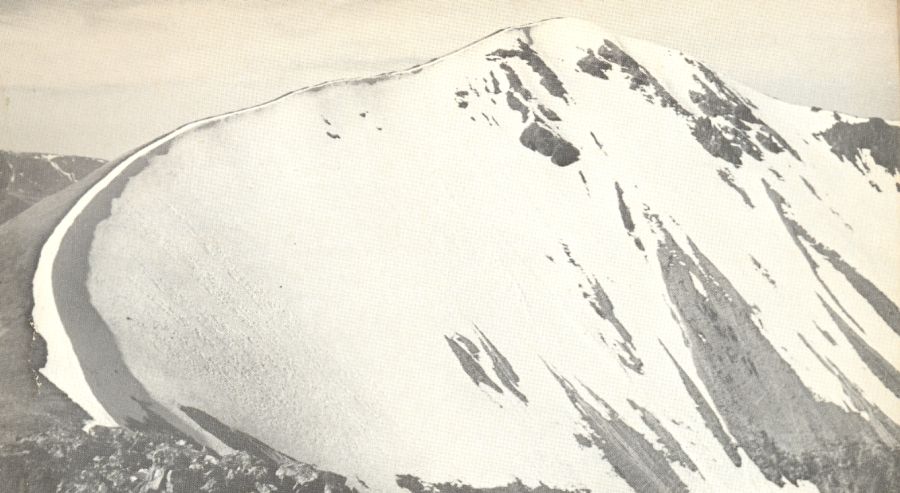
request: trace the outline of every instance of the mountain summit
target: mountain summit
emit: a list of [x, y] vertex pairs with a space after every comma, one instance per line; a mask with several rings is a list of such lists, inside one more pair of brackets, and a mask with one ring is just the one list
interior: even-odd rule
[[277, 458], [290, 456], [345, 476], [360, 490], [459, 491], [508, 485], [508, 491], [887, 491], [900, 480], [900, 258], [892, 251], [899, 238], [898, 124], [786, 104], [730, 82], [678, 51], [608, 34], [580, 20], [557, 19], [503, 30], [440, 59], [404, 71], [310, 87], [266, 104], [187, 125], [145, 146], [114, 167], [72, 207], [44, 245], [34, 279], [36, 331], [47, 340], [48, 360], [41, 372], [100, 423], [171, 429], [220, 450], [252, 448]]

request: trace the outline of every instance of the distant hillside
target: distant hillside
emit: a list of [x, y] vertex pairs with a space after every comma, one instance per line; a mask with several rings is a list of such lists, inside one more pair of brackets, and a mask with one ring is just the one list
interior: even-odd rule
[[78, 156], [65, 156], [36, 153], [18, 153], [7, 151], [0, 151], [0, 223], [7, 221], [43, 198], [78, 180], [106, 162], [101, 159]]

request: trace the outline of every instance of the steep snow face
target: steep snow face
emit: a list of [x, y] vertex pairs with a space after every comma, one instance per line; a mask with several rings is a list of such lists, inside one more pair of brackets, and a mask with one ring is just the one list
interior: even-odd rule
[[[343, 475], [373, 490], [454, 491], [458, 486], [547, 485], [563, 490], [621, 491], [878, 490], [898, 481], [900, 322], [900, 258], [890, 252], [900, 238], [896, 158], [887, 148], [895, 125], [786, 105], [723, 80], [707, 67], [675, 51], [606, 34], [578, 21], [558, 20], [503, 31], [425, 66], [379, 77], [322, 85], [238, 116], [218, 118], [145, 149], [137, 168], [121, 174], [76, 220], [57, 257], [54, 285], [71, 295], [58, 308], [93, 393], [117, 422], [166, 423], [218, 448], [262, 444]], [[104, 358], [84, 357], [102, 340]]]

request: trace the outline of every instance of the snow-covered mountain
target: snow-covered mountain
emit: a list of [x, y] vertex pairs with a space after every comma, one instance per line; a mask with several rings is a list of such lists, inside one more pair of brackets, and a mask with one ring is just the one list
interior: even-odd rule
[[558, 19], [502, 31], [449, 55], [410, 70], [306, 88], [261, 106], [197, 122], [163, 136], [118, 164], [74, 205], [44, 245], [34, 280], [34, 323], [49, 345], [44, 374], [100, 423], [173, 428], [217, 449], [246, 448], [294, 457], [346, 476], [359, 490], [464, 491], [465, 485], [521, 491], [544, 484], [542, 491], [888, 491], [900, 481], [900, 258], [893, 252], [899, 238], [898, 124], [785, 104], [727, 80], [680, 52], [609, 34], [581, 21]]
[[4, 222], [32, 205], [39, 200], [80, 179], [103, 164], [105, 160], [78, 156], [65, 156], [37, 153], [18, 153], [0, 150], [0, 223]]

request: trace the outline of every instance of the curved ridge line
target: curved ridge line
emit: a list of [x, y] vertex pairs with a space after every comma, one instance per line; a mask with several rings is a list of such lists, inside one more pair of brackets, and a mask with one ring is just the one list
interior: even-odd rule
[[34, 330], [44, 337], [47, 347], [47, 362], [39, 371], [65, 393], [74, 402], [89, 414], [93, 420], [86, 425], [114, 426], [118, 424], [109, 414], [90, 389], [89, 385], [57, 308], [53, 282], [54, 265], [63, 240], [79, 216], [102, 190], [106, 188], [133, 163], [153, 150], [176, 137], [207, 123], [261, 108], [277, 101], [287, 95], [257, 106], [199, 120], [182, 126], [156, 139], [125, 158], [84, 193], [56, 226], [42, 247], [33, 279], [33, 302], [32, 321]]
[[559, 18], [552, 18], [498, 30], [447, 54], [408, 68], [370, 76], [336, 79], [294, 90], [260, 104], [200, 119], [183, 125], [159, 137], [125, 157], [82, 195], [56, 226], [41, 248], [32, 283], [33, 308], [32, 313], [32, 328], [45, 339], [47, 350], [46, 364], [39, 371], [91, 417], [91, 421], [85, 424], [86, 429], [96, 425], [107, 426], [119, 426], [92, 392], [56, 306], [56, 298], [53, 288], [53, 270], [58, 252], [63, 240], [77, 218], [99, 193], [124, 172], [131, 164], [160, 146], [179, 136], [208, 123], [224, 120], [230, 117], [262, 109], [291, 96], [320, 89], [329, 86], [413, 73], [436, 64], [454, 55], [465, 51], [498, 34], [521, 29]]

